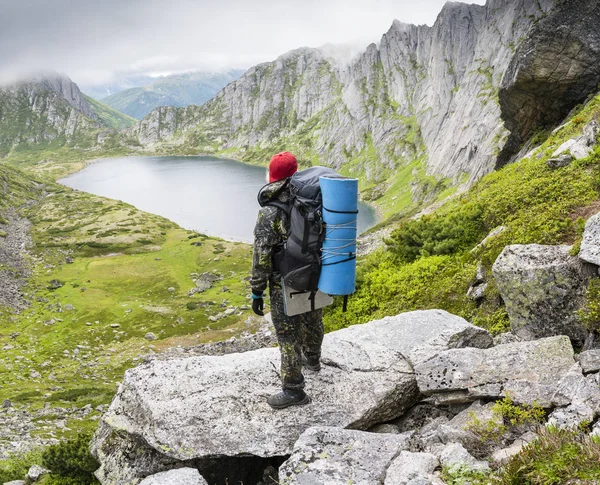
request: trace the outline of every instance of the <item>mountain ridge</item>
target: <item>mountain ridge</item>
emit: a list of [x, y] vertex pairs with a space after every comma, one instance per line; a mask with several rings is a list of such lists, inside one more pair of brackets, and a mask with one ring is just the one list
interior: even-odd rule
[[228, 83], [238, 78], [245, 70], [232, 69], [223, 72], [211, 73], [205, 72], [166, 76], [158, 79], [151, 84], [127, 89], [99, 99], [105, 104], [136, 119], [140, 119], [147, 115], [151, 110], [159, 106], [170, 106], [183, 107], [189, 105], [200, 105], [211, 98]]
[[[245, 161], [264, 160], [268, 153], [282, 149], [296, 151], [305, 162], [325, 164], [362, 179], [362, 190], [371, 188], [377, 195], [389, 193], [382, 201], [386, 212], [401, 210], [420, 200], [429, 200], [437, 189], [467, 181], [471, 183], [495, 169], [497, 156], [509, 134], [502, 122], [497, 94], [502, 77], [516, 47], [535, 20], [545, 14], [554, 4], [554, 0], [489, 0], [485, 6], [447, 2], [433, 26], [416, 26], [394, 21], [379, 43], [369, 45], [357, 59], [346, 66], [336, 64], [317, 48], [302, 48], [284, 54], [271, 62], [252, 67], [238, 80], [227, 86], [201, 108], [161, 109], [151, 113], [130, 131], [145, 148], [233, 154]], [[409, 200], [404, 205], [390, 200], [394, 195]], [[402, 192], [389, 195], [394, 186]]]

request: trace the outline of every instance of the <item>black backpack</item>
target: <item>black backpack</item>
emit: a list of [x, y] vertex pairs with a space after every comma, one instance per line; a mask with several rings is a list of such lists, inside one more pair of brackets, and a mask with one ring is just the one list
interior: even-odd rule
[[325, 230], [322, 218], [322, 200], [319, 177], [342, 178], [335, 170], [325, 167], [313, 167], [294, 174], [287, 182], [292, 199], [288, 205], [276, 200], [266, 203], [280, 208], [285, 211], [289, 219], [289, 230], [287, 238], [281, 247], [276, 249], [273, 259], [274, 268], [281, 273], [285, 286], [300, 292], [317, 293], [321, 266], [321, 250], [323, 241], [325, 237]]

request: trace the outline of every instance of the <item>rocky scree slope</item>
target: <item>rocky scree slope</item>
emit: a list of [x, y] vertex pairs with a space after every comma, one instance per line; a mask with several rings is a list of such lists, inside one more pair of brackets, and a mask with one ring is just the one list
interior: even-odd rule
[[43, 186], [19, 170], [0, 164], [0, 309], [7, 307], [13, 310], [21, 310], [26, 307], [27, 303], [20, 290], [30, 273], [27, 250], [32, 244], [30, 232], [30, 222], [20, 214], [17, 208], [24, 208], [30, 206], [42, 197], [43, 191]]
[[371, 183], [384, 181], [402, 167], [409, 166], [407, 179], [426, 166], [428, 173], [458, 181], [476, 179], [493, 170], [497, 153], [502, 149], [507, 133], [502, 124], [497, 94], [501, 79], [513, 56], [513, 49], [527, 33], [535, 19], [547, 13], [554, 4], [554, 0], [489, 0], [485, 6], [447, 2], [433, 27], [408, 25], [395, 21], [378, 45], [371, 44], [364, 53], [350, 62], [338, 62], [322, 50], [305, 48], [290, 52], [271, 62], [253, 67], [237, 81], [230, 84], [203, 107], [158, 108], [132, 129], [145, 147], [171, 145], [181, 149], [189, 147], [202, 151], [231, 151], [249, 160], [284, 147], [295, 150], [303, 157], [338, 168], [345, 167], [348, 173], [364, 176]]

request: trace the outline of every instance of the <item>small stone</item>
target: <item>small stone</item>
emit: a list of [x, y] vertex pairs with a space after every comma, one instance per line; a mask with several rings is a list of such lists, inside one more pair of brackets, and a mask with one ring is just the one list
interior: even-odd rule
[[171, 293], [173, 293], [177, 290], [173, 287], [169, 287], [168, 289], [167, 287], [167, 291]]
[[33, 379], [37, 379], [41, 378], [41, 374], [37, 371], [33, 370], [30, 373], [30, 378]]
[[563, 154], [555, 158], [548, 159], [546, 163], [548, 167], [552, 169], [556, 169], [568, 166], [573, 160], [573, 156], [570, 154]]
[[400, 434], [400, 431], [397, 425], [387, 423], [385, 424], [379, 424], [370, 429], [369, 432], [377, 433], [382, 434]]
[[71, 304], [67, 304], [63, 306], [63, 309], [66, 311], [72, 311], [74, 310], [74, 306]]
[[119, 328], [120, 326], [120, 324], [116, 323], [110, 324], [110, 327], [113, 328]]
[[584, 351], [579, 354], [579, 362], [583, 371], [585, 374], [592, 373], [600, 371], [600, 349], [594, 349], [592, 350]]
[[2, 404], [2, 408], [5, 409], [11, 408], [13, 406], [11, 401], [8, 399], [4, 399], [3, 403]]
[[476, 460], [460, 443], [450, 443], [443, 448], [440, 453], [439, 458], [443, 466], [450, 467], [462, 466], [472, 470], [487, 471], [489, 470], [489, 466], [487, 462]]
[[492, 461], [498, 464], [503, 464], [507, 461], [513, 456], [517, 454], [521, 451], [524, 446], [537, 439], [537, 435], [533, 432], [529, 431], [522, 436], [518, 439], [513, 442], [509, 447], [502, 449], [498, 450], [492, 454]]
[[471, 286], [467, 292], [467, 296], [476, 302], [483, 300], [485, 297], [485, 292], [488, 286], [488, 283], [483, 283], [475, 286]]
[[38, 481], [42, 476], [50, 473], [50, 471], [38, 465], [34, 465], [30, 467], [30, 468], [25, 478], [25, 483], [28, 484], [33, 483]]
[[55, 290], [64, 286], [64, 283], [58, 280], [54, 279], [55, 280], [51, 280], [49, 284], [48, 289], [53, 290]]
[[157, 336], [152, 332], [148, 332], [145, 336], [144, 338], [147, 340], [152, 341], [157, 339]]

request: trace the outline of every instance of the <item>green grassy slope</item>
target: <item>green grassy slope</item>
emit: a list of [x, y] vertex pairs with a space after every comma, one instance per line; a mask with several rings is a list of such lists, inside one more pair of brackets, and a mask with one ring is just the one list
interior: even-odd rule
[[[19, 212], [31, 221], [34, 246], [30, 252], [31, 277], [24, 291], [32, 305], [19, 315], [7, 308], [0, 308], [0, 400], [6, 399], [34, 410], [46, 404], [61, 407], [108, 404], [125, 370], [135, 365], [140, 356], [179, 345], [187, 346], [212, 340], [222, 340], [249, 328], [245, 322], [252, 313], [246, 305], [248, 289], [245, 279], [250, 268], [251, 251], [249, 245], [224, 241], [184, 230], [164, 218], [143, 212], [125, 203], [75, 191], [34, 176], [0, 163], [0, 215], [10, 208], [20, 207]], [[188, 291], [196, 286], [191, 275], [212, 272], [220, 278], [210, 290], [189, 296]], [[94, 427], [98, 413], [94, 411], [85, 421], [69, 423], [72, 430]], [[236, 309], [231, 315], [212, 321], [209, 317], [220, 314], [227, 308]], [[158, 339], [150, 342], [143, 337], [152, 331]]]
[[88, 96], [85, 97], [92, 107], [94, 113], [98, 116], [101, 123], [104, 127], [120, 130], [130, 127], [137, 123], [137, 121], [129, 116], [111, 107]]
[[[351, 299], [348, 313], [342, 313], [340, 307], [329, 309], [325, 318], [329, 330], [408, 310], [442, 308], [496, 332], [508, 330], [508, 319], [491, 276], [491, 266], [504, 247], [509, 244], [578, 244], [586, 218], [600, 211], [600, 145], [587, 157], [561, 169], [553, 170], [547, 167], [546, 161], [561, 143], [581, 134], [584, 126], [593, 119], [600, 120], [600, 95], [576, 112], [559, 131], [550, 136], [532, 155], [485, 177], [464, 194], [446, 203], [434, 213], [419, 220], [404, 220], [387, 241], [386, 248], [360, 261], [358, 291]], [[484, 304], [478, 306], [465, 295], [481, 263], [490, 283]], [[477, 250], [471, 251], [491, 230], [502, 225], [508, 229]]]

